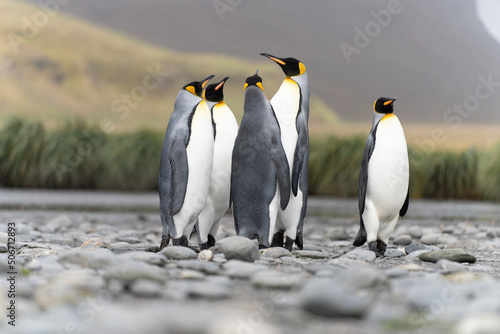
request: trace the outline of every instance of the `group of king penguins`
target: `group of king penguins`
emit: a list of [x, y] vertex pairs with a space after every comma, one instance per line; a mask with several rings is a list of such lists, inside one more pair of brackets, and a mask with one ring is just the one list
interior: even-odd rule
[[[215, 84], [208, 84], [214, 75], [185, 85], [179, 92], [167, 128], [163, 144], [158, 182], [162, 228], [161, 250], [172, 240], [173, 245], [187, 247], [193, 229], [198, 235], [198, 241], [201, 251], [214, 246], [221, 219], [232, 205], [236, 235], [258, 240], [259, 248], [283, 247], [291, 251], [294, 243], [299, 249], [303, 249], [303, 223], [306, 212], [308, 196], [309, 135], [308, 128], [310, 88], [305, 64], [294, 58], [281, 58], [265, 53], [260, 53], [280, 66], [286, 77], [271, 100], [267, 99], [258, 71], [246, 79], [244, 86], [244, 113], [239, 126], [231, 110], [224, 102], [223, 89], [228, 77]], [[408, 208], [409, 164], [405, 137], [400, 122], [393, 112], [394, 98], [381, 98], [375, 101], [373, 122], [362, 160], [359, 182], [359, 204], [360, 228], [353, 245], [360, 246], [367, 242], [369, 247], [378, 257], [383, 255], [399, 216], [404, 216]]]

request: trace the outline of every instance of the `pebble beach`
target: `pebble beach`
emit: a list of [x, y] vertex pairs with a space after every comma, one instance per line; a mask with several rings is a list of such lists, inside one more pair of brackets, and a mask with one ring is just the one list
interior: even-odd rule
[[[0, 271], [4, 274], [0, 284], [0, 305], [4, 311], [0, 320], [0, 333], [194, 333], [198, 334], [364, 333], [498, 333], [500, 320], [500, 205], [471, 202], [412, 201], [407, 216], [399, 221], [384, 257], [377, 258], [365, 245], [357, 249], [351, 245], [359, 225], [356, 200], [312, 198], [304, 226], [304, 250], [273, 248], [259, 251], [256, 242], [235, 236], [232, 217], [229, 212], [223, 219], [216, 247], [199, 253], [195, 236], [190, 240], [190, 248], [169, 246], [157, 253], [161, 232], [160, 216], [155, 212], [156, 194], [136, 194], [129, 197], [118, 194], [40, 193], [32, 198], [23, 193], [14, 192], [0, 195], [5, 198], [0, 229]], [[15, 223], [15, 244], [9, 243], [9, 223]], [[9, 248], [15, 247], [15, 268], [9, 266]], [[13, 300], [15, 306], [14, 327], [8, 309]], [[13, 276], [15, 297], [10, 293]]]

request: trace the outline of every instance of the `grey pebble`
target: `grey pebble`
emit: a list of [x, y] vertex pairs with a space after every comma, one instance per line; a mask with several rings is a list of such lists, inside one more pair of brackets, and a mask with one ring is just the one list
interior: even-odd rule
[[3, 244], [7, 244], [8, 242], [8, 234], [4, 232], [0, 232], [0, 243]]
[[260, 288], [279, 289], [290, 289], [295, 288], [301, 286], [302, 282], [301, 277], [297, 275], [290, 275], [284, 274], [280, 272], [274, 271], [263, 271], [255, 274], [251, 279], [251, 284], [256, 287]]
[[375, 253], [369, 250], [363, 249], [355, 249], [345, 254], [340, 257], [342, 259], [347, 259], [365, 262], [369, 263], [374, 261], [376, 257]]
[[412, 243], [412, 236], [408, 234], [402, 234], [404, 235], [400, 235], [394, 239], [394, 244], [396, 245], [400, 245], [404, 246], [408, 245]]
[[320, 259], [324, 259], [329, 257], [329, 255], [327, 252], [319, 251], [298, 250], [295, 250], [291, 253], [295, 256], [299, 258], [305, 258]]
[[77, 264], [83, 267], [87, 267], [97, 269], [103, 268], [107, 268], [113, 264], [117, 261], [117, 257], [108, 249], [104, 249], [88, 250], [78, 247], [64, 253], [58, 258], [61, 263], [70, 263]]
[[423, 261], [436, 263], [441, 259], [445, 259], [456, 262], [463, 262], [474, 263], [476, 262], [476, 258], [470, 254], [463, 250], [457, 249], [447, 249], [445, 250], [431, 251], [420, 255], [419, 258]]
[[8, 247], [6, 243], [0, 243], [0, 253], [7, 253], [8, 251]]
[[223, 264], [223, 267], [227, 276], [234, 278], [248, 279], [254, 275], [258, 272], [268, 270], [268, 267], [264, 265], [256, 264], [245, 261], [232, 259]]
[[212, 275], [214, 275], [218, 274], [221, 270], [221, 268], [219, 264], [212, 262], [201, 261], [187, 260], [182, 260], [177, 262], [177, 267], [180, 268], [185, 269], [189, 269], [201, 272]]
[[238, 236], [232, 236], [218, 241], [215, 247], [219, 247], [221, 251], [224, 255], [227, 260], [236, 259], [251, 262], [256, 261], [259, 257], [259, 250], [257, 244], [251, 240], [247, 238]]
[[442, 235], [439, 233], [432, 233], [430, 234], [426, 234], [421, 237], [420, 241], [422, 244], [429, 245], [434, 245], [438, 244], [438, 238]]
[[384, 257], [391, 258], [401, 257], [406, 256], [405, 252], [401, 251], [402, 250], [389, 248], [385, 250]]
[[195, 251], [187, 247], [177, 246], [169, 246], [160, 251], [160, 254], [164, 255], [167, 258], [173, 260], [178, 260], [197, 259], [197, 255]]
[[125, 260], [116, 262], [111, 266], [103, 270], [102, 276], [107, 279], [115, 279], [127, 284], [139, 279], [147, 279], [159, 282], [163, 282], [167, 276], [166, 270], [155, 265], [151, 265], [141, 261], [133, 260]]
[[312, 244], [304, 244], [302, 250], [307, 251], [316, 251], [321, 252], [322, 250], [323, 249], [319, 246]]
[[455, 262], [445, 259], [440, 259], [437, 263], [437, 267], [439, 272], [446, 274], [463, 271], [465, 270], [465, 267], [459, 263]]
[[273, 258], [280, 258], [284, 256], [292, 256], [292, 253], [288, 250], [284, 248], [280, 247], [272, 247], [274, 248], [269, 248], [264, 250], [261, 254], [260, 256], [262, 257]]
[[336, 241], [341, 240], [346, 240], [350, 238], [350, 237], [345, 228], [341, 227], [336, 227], [329, 229], [326, 233], [326, 235], [328, 239]]
[[204, 283], [199, 283], [191, 285], [187, 293], [189, 297], [197, 299], [220, 300], [229, 298], [231, 295], [230, 287], [226, 284], [219, 284], [215, 282], [202, 282]]
[[80, 247], [83, 249], [92, 250], [94, 250], [100, 248], [105, 248], [108, 246], [107, 245], [102, 238], [98, 237], [93, 237], [83, 242]]
[[352, 291], [348, 291], [345, 287], [338, 285], [336, 280], [309, 280], [301, 293], [301, 298], [300, 305], [302, 309], [316, 315], [327, 317], [361, 317], [366, 311], [370, 304], [370, 299], [363, 296], [359, 296]]
[[133, 251], [124, 253], [118, 255], [117, 258], [119, 260], [126, 259], [124, 260], [130, 259], [144, 262], [150, 264], [159, 266], [163, 266], [167, 261], [165, 256], [161, 254], [143, 251]]

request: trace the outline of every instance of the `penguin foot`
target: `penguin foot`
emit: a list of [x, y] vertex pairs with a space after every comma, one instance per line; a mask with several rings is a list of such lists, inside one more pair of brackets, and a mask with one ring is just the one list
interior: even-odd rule
[[170, 240], [170, 235], [166, 236], [162, 236], [162, 239], [159, 247], [159, 251], [160, 251], [168, 245]]
[[284, 231], [279, 231], [275, 233], [272, 240], [271, 247], [283, 247], [284, 235]]
[[386, 243], [380, 240], [377, 240], [377, 248], [380, 254], [381, 253], [383, 256], [386, 250], [387, 246], [387, 244]]
[[297, 245], [298, 249], [302, 250], [303, 248], [303, 232], [301, 231], [300, 230], [297, 234], [295, 241], [296, 245]]
[[383, 256], [383, 252], [381, 253], [378, 248], [377, 245], [377, 241], [373, 241], [369, 243], [369, 249], [375, 253], [376, 257], [380, 257]]
[[292, 238], [286, 237], [286, 239], [285, 243], [284, 248], [290, 251], [292, 251], [293, 243], [294, 245], [294, 240], [290, 239]]
[[172, 242], [174, 246], [181, 246], [188, 247], [189, 242], [188, 241], [187, 237], [183, 236], [180, 238], [176, 239], [172, 239]]
[[353, 243], [353, 246], [358, 247], [363, 245], [367, 240], [367, 235], [365, 229], [361, 229], [360, 227], [360, 230], [359, 230], [356, 238]]
[[204, 243], [200, 244], [199, 245], [200, 250], [203, 250], [208, 249], [214, 246], [216, 242], [215, 238], [213, 236], [209, 235], [208, 236], [208, 241]]

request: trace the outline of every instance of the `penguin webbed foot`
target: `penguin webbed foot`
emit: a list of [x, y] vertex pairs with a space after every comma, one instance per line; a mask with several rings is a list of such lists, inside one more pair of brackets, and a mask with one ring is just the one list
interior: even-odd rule
[[174, 239], [172, 239], [172, 244], [175, 246], [181, 246], [188, 247], [189, 241], [188, 243], [188, 238], [184, 236], [180, 237], [182, 238]]
[[287, 236], [286, 239], [285, 243], [284, 248], [291, 252], [292, 251], [293, 243], [294, 245], [294, 240], [293, 240]]
[[369, 243], [369, 249], [375, 253], [377, 257], [382, 257], [384, 254], [386, 250], [387, 244], [384, 242], [380, 240], [376, 240]]
[[284, 243], [284, 231], [277, 231], [273, 236], [272, 242], [271, 243], [271, 247], [283, 247]]
[[298, 248], [298, 249], [302, 250], [303, 248], [303, 235], [302, 231], [299, 231], [297, 234], [295, 242]]
[[199, 246], [200, 250], [203, 250], [208, 249], [214, 246], [216, 242], [216, 240], [212, 235], [208, 235], [208, 238], [207, 242], [203, 243], [200, 243]]

